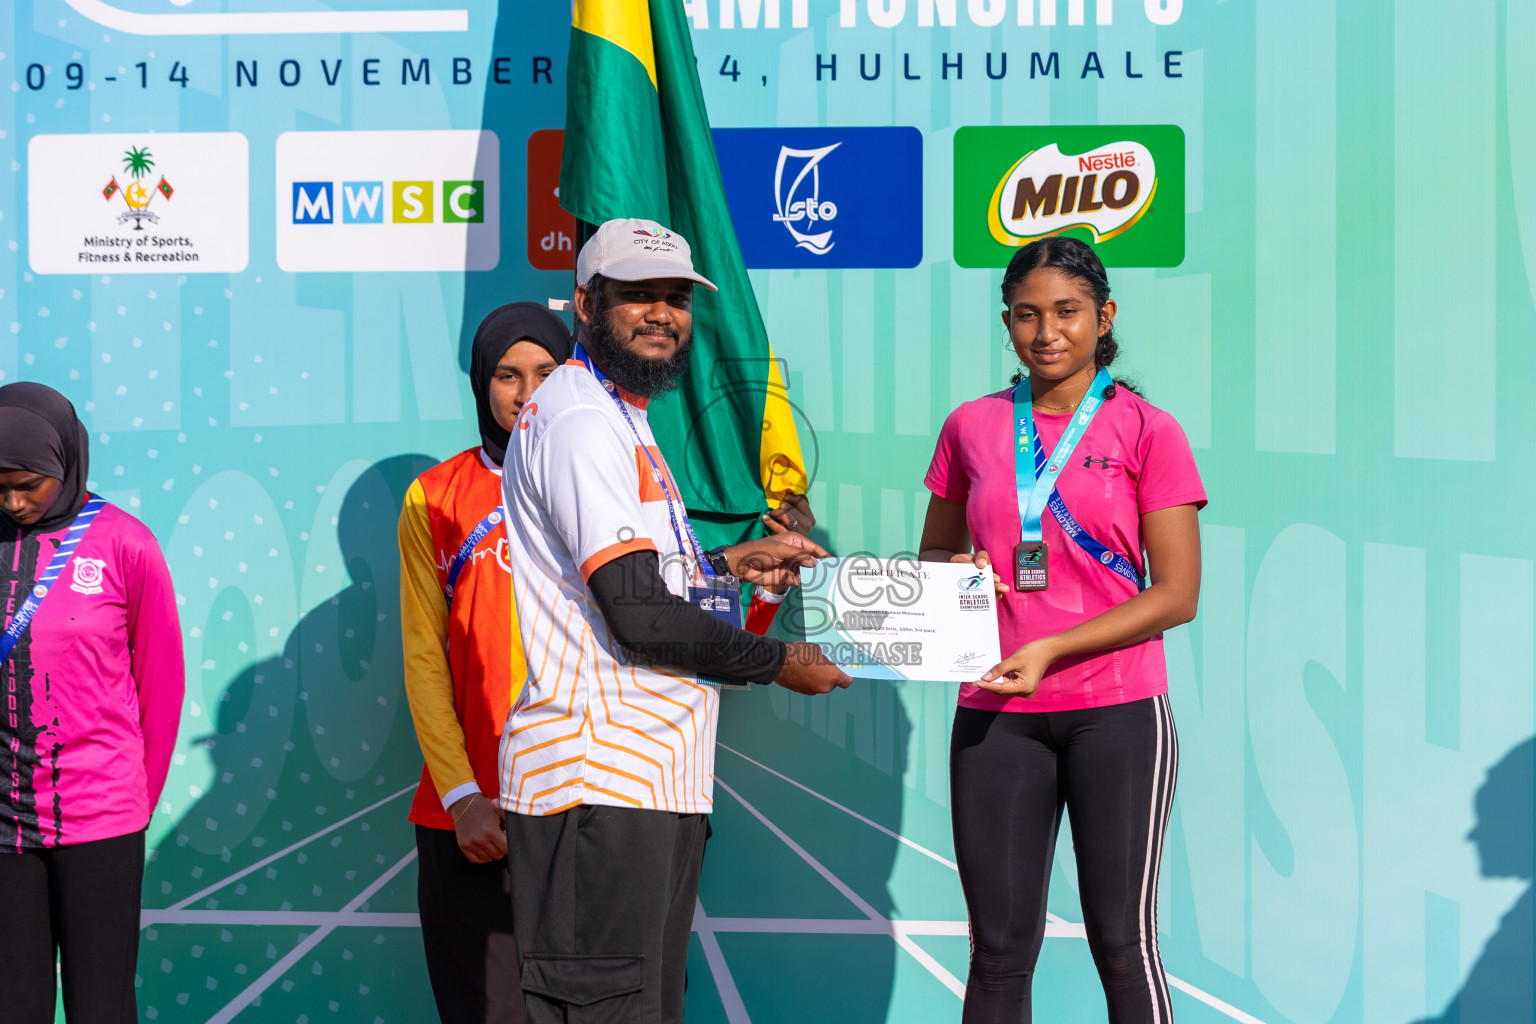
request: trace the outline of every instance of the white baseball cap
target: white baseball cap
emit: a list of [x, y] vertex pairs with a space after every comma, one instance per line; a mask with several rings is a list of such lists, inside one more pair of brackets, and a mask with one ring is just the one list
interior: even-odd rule
[[603, 223], [581, 249], [577, 261], [577, 282], [585, 285], [596, 273], [621, 282], [671, 278], [679, 278], [693, 281], [712, 291], [718, 291], [718, 287], [693, 269], [690, 246], [683, 237], [650, 220], [635, 218], [609, 220]]

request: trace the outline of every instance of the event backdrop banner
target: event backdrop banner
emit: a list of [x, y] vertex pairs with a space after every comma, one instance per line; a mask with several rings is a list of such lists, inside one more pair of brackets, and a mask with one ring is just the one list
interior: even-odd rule
[[[1181, 1022], [1511, 1022], [1532, 1020], [1533, 533], [1536, 349], [1536, 0], [1464, 4], [1407, 0], [694, 0], [686, 6], [733, 217], [806, 452], [818, 538], [840, 555], [914, 549], [929, 497], [921, 483], [941, 423], [956, 404], [1003, 387], [1015, 365], [998, 320], [1000, 267], [1028, 239], [1064, 231], [1100, 242], [1119, 306], [1120, 364], [1188, 433], [1207, 487], [1202, 614], [1166, 638], [1182, 758], [1166, 856], [1147, 870]], [[434, 1018], [415, 915], [413, 832], [404, 818], [421, 763], [402, 689], [395, 521], [411, 477], [477, 439], [464, 362], [476, 323], [497, 303], [570, 296], [575, 226], [557, 204], [570, 4], [452, 0], [17, 0], [0, 6], [0, 381], [43, 380], [68, 394], [91, 430], [92, 486], [149, 524], [163, 545], [179, 594], [189, 679], [171, 778], [150, 825], [138, 994], [143, 1020], [406, 1024]], [[723, 694], [717, 801], [690, 958], [690, 1021], [957, 1022], [967, 963], [966, 916], [950, 839], [947, 752], [953, 685], [863, 681], [824, 699], [763, 687]], [[1035, 996], [1038, 1021], [1105, 1020], [1082, 928], [1069, 835], [1061, 837]]]

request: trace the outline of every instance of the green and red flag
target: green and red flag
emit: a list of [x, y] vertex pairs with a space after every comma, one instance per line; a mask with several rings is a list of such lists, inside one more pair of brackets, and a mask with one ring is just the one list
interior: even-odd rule
[[115, 179], [114, 175], [102, 191], [105, 199], [110, 202], [112, 198], [119, 190], [119, 186]]
[[568, 99], [559, 192], [561, 206], [591, 225], [622, 216], [655, 219], [688, 240], [696, 268], [721, 290], [694, 290], [694, 347], [690, 368], [679, 390], [650, 404], [650, 422], [706, 545], [735, 542], [758, 526], [757, 517], [787, 491], [803, 492], [808, 484], [805, 463], [781, 371], [773, 355], [732, 224], [681, 0], [575, 0], [568, 66]]
[[172, 197], [173, 189], [162, 175], [157, 185], [158, 191], [168, 200]]

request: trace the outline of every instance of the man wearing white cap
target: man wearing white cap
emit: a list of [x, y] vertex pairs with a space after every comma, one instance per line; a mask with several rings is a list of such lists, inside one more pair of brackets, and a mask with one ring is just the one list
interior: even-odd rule
[[681, 1022], [687, 951], [713, 791], [713, 758], [720, 679], [779, 684], [799, 693], [821, 694], [851, 681], [811, 644], [786, 643], [741, 630], [738, 580], [771, 585], [798, 582], [798, 570], [828, 553], [806, 538], [790, 532], [709, 552], [701, 550], [672, 476], [648, 426], [646, 403], [674, 387], [685, 369], [692, 340], [693, 287], [716, 287], [694, 270], [687, 241], [654, 222], [630, 219], [603, 223], [578, 256], [575, 308], [584, 335], [571, 360], [551, 373], [525, 406], [508, 447], [503, 484], [515, 602], [530, 677], [508, 718], [501, 746], [501, 789], [513, 886], [513, 913], [530, 1024], [566, 1021], [568, 1008], [584, 1007], [594, 1021]]

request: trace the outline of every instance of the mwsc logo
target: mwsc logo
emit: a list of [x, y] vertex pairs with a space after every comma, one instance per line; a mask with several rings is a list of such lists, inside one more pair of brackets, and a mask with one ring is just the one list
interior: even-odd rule
[[292, 216], [294, 224], [333, 224], [339, 216], [340, 223], [375, 224], [430, 224], [435, 222], [435, 211], [440, 209], [442, 223], [480, 223], [484, 221], [484, 182], [479, 180], [451, 181], [434, 181], [293, 182]]
[[499, 144], [495, 134], [487, 131], [386, 131], [382, 132], [291, 132], [280, 135], [277, 145], [277, 254], [279, 266], [290, 272], [426, 270], [488, 270], [499, 263]]
[[1003, 267], [1018, 248], [1047, 236], [1070, 235], [1090, 242], [1108, 266], [1175, 266], [1182, 262], [1184, 249], [1184, 139], [1180, 127], [1167, 125], [1058, 128], [965, 127], [956, 132], [954, 147], [956, 181], [954, 227], [956, 262], [967, 267]]

